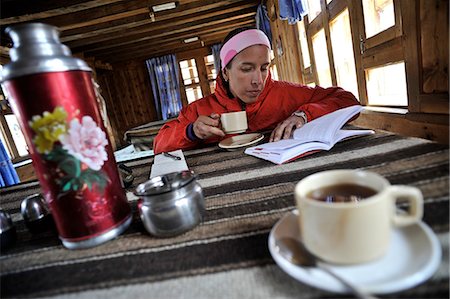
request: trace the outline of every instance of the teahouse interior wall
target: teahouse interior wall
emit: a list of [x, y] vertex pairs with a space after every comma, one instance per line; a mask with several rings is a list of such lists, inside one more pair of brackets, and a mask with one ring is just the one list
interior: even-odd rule
[[[67, 5], [66, 14], [57, 15], [56, 9], [45, 11], [2, 18], [2, 29], [10, 22], [44, 21], [62, 27], [62, 40], [68, 44], [76, 55], [85, 59], [92, 68], [100, 88], [110, 128], [109, 132], [116, 149], [125, 146], [124, 134], [128, 129], [159, 120], [154, 106], [151, 86], [145, 62], [148, 58], [173, 53], [177, 55], [178, 60], [199, 57], [205, 53], [210, 53], [211, 45], [220, 42], [227, 33], [234, 28], [244, 26], [255, 26], [256, 7], [261, 1], [224, 1], [220, 5], [212, 1], [179, 1], [177, 8], [155, 14], [155, 21], [148, 20], [148, 9], [138, 1], [128, 1], [127, 5], [117, 3], [106, 6], [107, 14], [98, 9], [77, 11], [74, 6]], [[312, 54], [311, 35], [315, 34], [343, 10], [348, 8], [352, 31], [358, 82], [361, 87], [359, 98], [363, 104], [367, 104], [367, 92], [364, 87], [365, 69], [370, 66], [401, 60], [405, 62], [408, 91], [408, 113], [396, 113], [389, 109], [366, 112], [356, 121], [357, 125], [388, 130], [407, 135], [421, 137], [448, 143], [448, 0], [394, 0], [396, 19], [401, 25], [365, 41], [366, 53], [358, 56], [361, 34], [364, 25], [361, 17], [362, 1], [333, 0], [329, 1], [321, 0], [322, 13], [309, 23], [305, 17], [306, 31], [309, 36], [308, 45]], [[298, 39], [298, 27], [278, 18], [278, 0], [262, 1], [267, 5], [273, 36], [274, 62], [277, 68], [279, 79], [307, 84], [318, 82], [315, 65], [305, 69], [302, 64], [302, 54]], [[0, 59], [2, 64], [8, 63], [8, 45], [2, 42]], [[207, 41], [184, 44], [182, 40], [194, 36]], [[106, 43], [112, 38], [117, 42], [116, 49]], [[93, 17], [81, 23], [78, 19], [84, 15]], [[332, 82], [336, 83], [335, 73], [332, 69]], [[155, 4], [162, 4], [166, 1], [150, 1]], [[204, 75], [204, 70], [200, 68], [199, 73]], [[116, 33], [106, 33], [114, 29]], [[165, 38], [164, 43], [157, 38]], [[128, 17], [122, 21], [119, 17]], [[83, 41], [86, 45], [83, 51]]]

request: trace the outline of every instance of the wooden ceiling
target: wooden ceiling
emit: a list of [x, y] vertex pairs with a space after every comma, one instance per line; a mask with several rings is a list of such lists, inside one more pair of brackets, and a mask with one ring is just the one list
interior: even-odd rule
[[[72, 53], [83, 53], [84, 57], [92, 57], [105, 63], [117, 63], [137, 59], [146, 59], [152, 57], [194, 49], [220, 42], [231, 29], [243, 26], [255, 26], [255, 18], [257, 7], [260, 1], [250, 1], [230, 0], [226, 1], [208, 0], [178, 0], [176, 9], [157, 12], [153, 12], [152, 6], [172, 2], [170, 0], [51, 0], [1, 0], [1, 46], [10, 48], [12, 44], [8, 36], [4, 35], [4, 29], [10, 25], [29, 22], [41, 22], [57, 26], [61, 32], [61, 41], [72, 49]], [[183, 40], [197, 36], [200, 41], [184, 44]]]

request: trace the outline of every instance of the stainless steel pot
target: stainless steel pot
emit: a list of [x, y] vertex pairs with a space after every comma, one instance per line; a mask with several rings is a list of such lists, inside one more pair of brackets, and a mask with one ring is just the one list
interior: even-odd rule
[[135, 194], [139, 197], [138, 206], [141, 219], [145, 227], [150, 234], [160, 237], [168, 237], [177, 235], [185, 232], [191, 229], [201, 222], [204, 211], [204, 198], [201, 186], [197, 183], [196, 176], [190, 171], [182, 171], [159, 176], [153, 178], [137, 186]]

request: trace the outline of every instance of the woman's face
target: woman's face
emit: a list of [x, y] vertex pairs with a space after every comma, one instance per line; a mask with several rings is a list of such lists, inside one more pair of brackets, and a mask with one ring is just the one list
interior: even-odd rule
[[268, 77], [268, 70], [270, 62], [270, 51], [266, 46], [260, 45], [255, 45], [247, 48], [242, 51], [233, 58], [230, 69], [224, 68], [223, 73], [224, 78], [229, 82], [229, 86], [232, 94], [247, 104], [255, 102], [262, 90]]

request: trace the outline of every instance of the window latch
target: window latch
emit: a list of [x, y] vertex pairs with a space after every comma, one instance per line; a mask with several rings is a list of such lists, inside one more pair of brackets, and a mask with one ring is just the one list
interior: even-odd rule
[[365, 50], [366, 50], [365, 47], [365, 41], [363, 35], [360, 35], [360, 51], [361, 55], [364, 54]]

